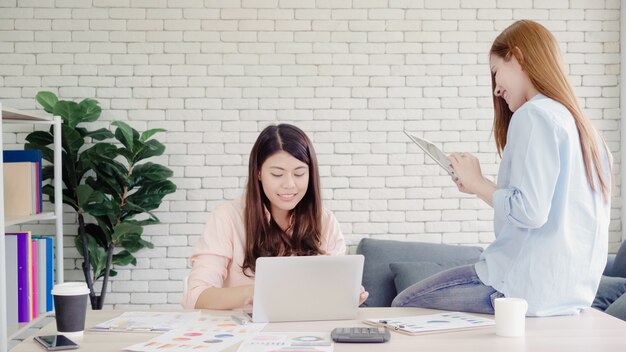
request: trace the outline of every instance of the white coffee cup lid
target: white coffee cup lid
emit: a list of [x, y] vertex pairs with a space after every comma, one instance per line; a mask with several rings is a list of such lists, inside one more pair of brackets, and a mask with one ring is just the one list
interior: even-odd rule
[[71, 296], [78, 295], [89, 294], [90, 292], [85, 282], [64, 282], [66, 283], [59, 284], [55, 284], [51, 292], [52, 295], [63, 296]]

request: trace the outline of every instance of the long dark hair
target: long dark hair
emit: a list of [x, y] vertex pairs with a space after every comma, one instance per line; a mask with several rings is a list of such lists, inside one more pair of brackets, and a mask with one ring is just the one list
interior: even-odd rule
[[[503, 31], [494, 41], [490, 50], [490, 55], [495, 55], [509, 62], [514, 55], [527, 75], [534, 87], [542, 94], [564, 105], [572, 115], [579, 133], [579, 139], [588, 182], [593, 191], [601, 191], [606, 202], [610, 196], [611, 179], [604, 175], [600, 158], [600, 151], [596, 142], [596, 133], [591, 123], [583, 114], [564, 70], [558, 43], [550, 31], [538, 23], [530, 20], [521, 20], [514, 23]], [[508, 107], [503, 98], [493, 95], [494, 111], [494, 123], [493, 127], [496, 144], [500, 155], [505, 147], [508, 129], [513, 113]], [[495, 77], [492, 71], [492, 92], [496, 89]], [[594, 173], [598, 176], [599, 188], [594, 181]]]
[[[248, 276], [247, 269], [254, 273], [256, 259], [260, 257], [297, 255], [302, 256], [318, 255], [323, 253], [320, 247], [321, 241], [321, 222], [322, 213], [319, 174], [316, 155], [312, 143], [303, 131], [295, 126], [287, 124], [280, 124], [267, 126], [260, 134], [255, 143], [250, 154], [249, 163], [249, 169], [244, 211], [246, 236], [245, 257], [242, 267], [244, 274]], [[295, 220], [291, 236], [281, 229], [273, 219], [267, 220], [264, 209], [271, 209], [270, 202], [264, 193], [258, 176], [264, 161], [278, 151], [284, 151], [302, 162], [307, 164], [309, 169], [309, 178], [307, 191], [302, 199], [291, 212]]]

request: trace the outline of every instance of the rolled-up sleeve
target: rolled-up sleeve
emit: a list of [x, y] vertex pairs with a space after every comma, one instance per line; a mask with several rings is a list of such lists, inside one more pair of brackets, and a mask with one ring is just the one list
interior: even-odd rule
[[507, 139], [508, 151], [504, 152], [510, 160], [510, 178], [505, 188], [499, 189], [493, 194], [493, 203], [496, 216], [507, 220], [511, 225], [522, 228], [539, 228], [547, 222], [553, 196], [560, 172], [559, 137], [560, 129], [549, 117], [544, 115], [539, 111], [530, 109], [524, 116], [517, 116], [512, 120]]
[[236, 231], [231, 214], [225, 206], [218, 206], [211, 214], [206, 224], [202, 235], [196, 244], [194, 252], [190, 260], [192, 268], [187, 280], [187, 290], [184, 295], [182, 304], [185, 309], [193, 309], [201, 293], [206, 289], [212, 287], [221, 288], [227, 275], [228, 270], [228, 266], [233, 257], [233, 239]]

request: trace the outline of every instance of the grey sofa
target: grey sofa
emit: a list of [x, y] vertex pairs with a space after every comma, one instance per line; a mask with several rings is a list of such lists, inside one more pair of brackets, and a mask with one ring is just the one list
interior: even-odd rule
[[[389, 307], [394, 297], [406, 287], [438, 272], [452, 267], [476, 262], [482, 251], [482, 247], [466, 246], [370, 239], [361, 239], [357, 249], [357, 254], [363, 254], [365, 258], [363, 278], [363, 285], [369, 293], [368, 299], [364, 302], [363, 306], [370, 307]], [[626, 267], [626, 242], [624, 242], [617, 255], [610, 255], [593, 307], [606, 312], [621, 319], [626, 320]]]

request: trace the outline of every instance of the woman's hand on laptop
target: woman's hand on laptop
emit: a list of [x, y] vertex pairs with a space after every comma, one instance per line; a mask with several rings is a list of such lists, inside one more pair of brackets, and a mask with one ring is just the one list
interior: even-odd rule
[[368, 297], [369, 296], [369, 292], [365, 291], [364, 287], [362, 286], [361, 285], [361, 290], [359, 298], [359, 305], [363, 304]]

